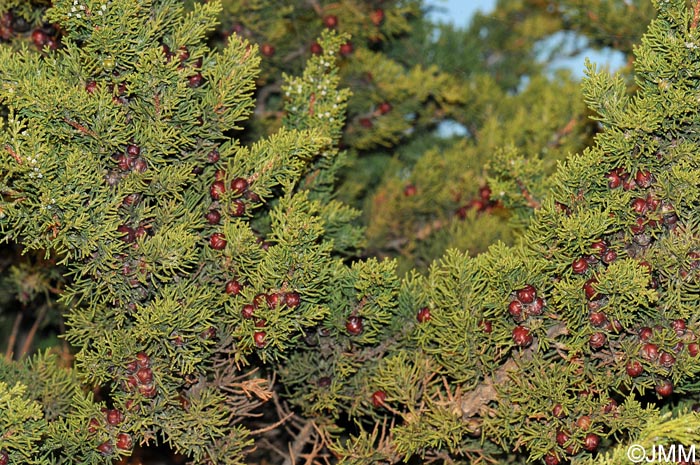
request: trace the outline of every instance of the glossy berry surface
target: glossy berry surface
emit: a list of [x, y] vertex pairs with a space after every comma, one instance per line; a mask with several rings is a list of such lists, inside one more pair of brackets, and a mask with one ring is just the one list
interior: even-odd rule
[[106, 441], [98, 445], [97, 450], [103, 455], [108, 455], [112, 454], [113, 450], [113, 448], [110, 442]]
[[602, 255], [607, 249], [607, 243], [603, 240], [602, 239], [596, 241], [591, 244], [591, 248], [599, 255]]
[[423, 323], [427, 322], [431, 319], [431, 315], [430, 310], [428, 307], [422, 307], [417, 313], [416, 317], [418, 322]]
[[509, 303], [508, 307], [508, 311], [511, 316], [517, 321], [521, 321], [522, 319], [522, 314], [523, 306], [521, 302], [517, 300], [514, 300]]
[[231, 280], [226, 283], [225, 288], [225, 292], [229, 295], [234, 296], [240, 294], [241, 291], [243, 286], [236, 280]]
[[679, 337], [685, 334], [687, 327], [685, 320], [681, 319], [676, 319], [671, 322], [671, 326], [674, 331]]
[[591, 278], [584, 283], [583, 288], [585, 295], [588, 300], [596, 300], [602, 297], [598, 293], [594, 288], [594, 284], [597, 284], [597, 280], [595, 278]]
[[611, 189], [615, 189], [621, 186], [622, 182], [621, 178], [618, 174], [614, 172], [611, 172], [606, 175], [606, 177], [608, 181], [608, 187]]
[[135, 158], [139, 156], [141, 152], [141, 147], [135, 144], [128, 144], [126, 150], [127, 155], [131, 158]]
[[533, 302], [534, 303], [530, 304], [527, 310], [527, 313], [532, 316], [538, 316], [542, 314], [545, 306], [545, 302], [544, 301], [541, 297], [537, 297]]
[[279, 306], [284, 302], [284, 298], [283, 294], [277, 293], [271, 293], [266, 296], [266, 300], [267, 306], [271, 309], [273, 309]]
[[92, 418], [89, 422], [88, 424], [88, 428], [87, 429], [89, 433], [93, 433], [97, 431], [98, 430], [100, 426], [100, 422], [96, 418]]
[[230, 210], [230, 214], [235, 217], [240, 217], [244, 215], [245, 213], [246, 207], [244, 201], [243, 201], [239, 199], [236, 199], [231, 202]]
[[220, 159], [220, 154], [217, 149], [212, 149], [207, 155], [207, 163], [212, 164], [213, 164], [217, 163]]
[[632, 361], [627, 364], [626, 369], [627, 374], [631, 377], [636, 377], [640, 376], [643, 372], [644, 370], [642, 364], [638, 361]]
[[123, 416], [121, 412], [119, 410], [115, 409], [109, 409], [111, 410], [107, 410], [106, 415], [107, 423], [108, 423], [113, 426], [115, 426], [119, 424], [123, 421]]
[[585, 430], [589, 429], [591, 425], [591, 420], [590, 416], [586, 415], [583, 415], [577, 419], [575, 424], [577, 428], [579, 428]]
[[219, 233], [215, 233], [211, 235], [209, 243], [211, 248], [212, 248], [216, 250], [222, 250], [226, 247], [227, 243], [227, 242], [223, 234]]
[[600, 437], [596, 434], [592, 433], [588, 433], [584, 438], [583, 447], [586, 451], [590, 452], [594, 452], [598, 447], [600, 443]]
[[246, 319], [250, 319], [252, 318], [254, 314], [255, 308], [252, 304], [247, 304], [242, 307], [241, 312], [241, 316]]
[[149, 367], [150, 365], [150, 357], [144, 352], [140, 352], [136, 354], [136, 362], [139, 368], [140, 367]]
[[647, 341], [651, 338], [653, 334], [653, 330], [649, 327], [641, 327], [638, 333], [638, 336], [641, 341]]
[[231, 181], [230, 187], [233, 192], [239, 195], [241, 195], [247, 190], [248, 186], [248, 181], [241, 177], [237, 177]]
[[670, 397], [673, 393], [673, 383], [669, 380], [664, 380], [656, 385], [655, 389], [658, 395], [662, 397]]
[[560, 404], [556, 404], [552, 409], [552, 415], [556, 418], [562, 418], [564, 415], [564, 410], [562, 405]]
[[196, 88], [201, 86], [203, 84], [204, 80], [203, 76], [201, 73], [197, 73], [193, 75], [188, 77], [188, 86], [192, 88]]
[[132, 439], [130, 435], [126, 433], [119, 433], [117, 436], [116, 446], [118, 449], [125, 450], [129, 450], [131, 449], [133, 444]]
[[265, 347], [266, 343], [266, 332], [262, 331], [256, 331], [253, 336], [254, 342], [256, 346], [256, 347], [261, 348]]
[[527, 347], [532, 344], [533, 340], [533, 336], [531, 334], [529, 329], [523, 326], [516, 326], [512, 332], [512, 336], [514, 341], [518, 346], [523, 347]]
[[601, 332], [595, 332], [590, 335], [589, 340], [589, 344], [592, 349], [596, 350], [602, 348], [605, 344], [607, 340], [606, 335]]
[[663, 351], [659, 357], [659, 364], [664, 367], [666, 368], [670, 368], [674, 365], [676, 361], [675, 357], [671, 354], [667, 352]]
[[586, 258], [578, 258], [572, 262], [572, 269], [574, 273], [579, 274], [585, 274], [588, 269], [588, 262], [584, 259]]
[[558, 445], [563, 447], [569, 440], [570, 439], [568, 434], [562, 431], [558, 431], [556, 434], [556, 441]]
[[651, 361], [657, 360], [659, 356], [659, 351], [657, 345], [652, 343], [643, 344], [640, 350], [640, 355], [643, 359]]
[[603, 327], [606, 323], [608, 321], [606, 315], [602, 312], [591, 312], [589, 315], [589, 320], [592, 326], [597, 327]]
[[383, 406], [386, 399], [386, 393], [381, 390], [377, 390], [379, 391], [375, 391], [372, 395], [372, 403], [375, 408], [379, 408], [379, 407]]
[[301, 300], [300, 299], [300, 295], [296, 292], [288, 292], [285, 296], [285, 303], [287, 307], [294, 308], [300, 305]]
[[604, 263], [606, 264], [610, 264], [613, 262], [617, 259], [617, 254], [614, 250], [610, 249], [604, 252], [601, 258]]
[[349, 334], [354, 335], [358, 335], [362, 333], [363, 329], [363, 322], [361, 317], [357, 316], [350, 316], [347, 320], [345, 326]]
[[216, 200], [220, 199], [223, 194], [224, 194], [226, 189], [225, 186], [224, 182], [219, 180], [220, 181], [216, 181], [211, 185], [210, 190], [210, 194], [212, 198], [212, 199]]
[[532, 303], [537, 296], [536, 289], [531, 285], [527, 285], [516, 292], [517, 299], [521, 302], [527, 304]]
[[639, 170], [636, 174], [634, 179], [637, 185], [643, 188], [647, 188], [651, 186], [652, 182], [652, 175], [649, 171], [643, 170]]

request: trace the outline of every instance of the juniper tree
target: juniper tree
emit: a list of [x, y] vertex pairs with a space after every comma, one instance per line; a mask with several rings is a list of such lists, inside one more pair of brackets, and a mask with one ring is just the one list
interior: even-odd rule
[[[287, 80], [288, 118], [274, 135], [243, 147], [232, 133], [252, 111], [254, 82], [259, 66], [258, 49], [235, 35], [221, 52], [212, 52], [204, 42], [222, 8], [217, 2], [196, 5], [189, 13], [176, 1], [133, 2], [125, 1], [54, 2], [41, 19], [57, 26], [62, 46], [34, 52], [20, 37], [2, 51], [2, 100], [6, 110], [3, 128], [2, 226], [5, 237], [65, 267], [61, 300], [66, 309], [66, 339], [78, 350], [71, 368], [61, 366], [55, 355], [39, 355], [21, 364], [2, 364], [2, 461], [13, 463], [106, 463], [131, 452], [134, 446], [163, 443], [198, 463], [239, 463], [251, 440], [241, 421], [271, 395], [267, 380], [248, 364], [279, 359], [298, 342], [301, 332], [321, 320], [328, 311], [324, 300], [338, 264], [334, 254], [359, 242], [358, 232], [348, 223], [357, 213], [328, 198], [326, 184], [335, 155], [348, 91], [338, 90], [334, 58], [345, 37], [328, 33], [318, 40], [327, 50], [311, 60], [303, 77]], [[245, 313], [244, 301], [253, 304], [252, 314]]]
[[[406, 279], [398, 292], [397, 313], [413, 308], [415, 321], [393, 348], [382, 347], [383, 360], [366, 368], [376, 400], [375, 424], [384, 415], [394, 420], [394, 428], [367, 430], [339, 447], [348, 455], [392, 461], [413, 454], [429, 458], [517, 460], [541, 460], [549, 464], [567, 461], [595, 461], [595, 453], [619, 445], [610, 456], [597, 456], [603, 462], [620, 463], [628, 439], [650, 444], [654, 440], [691, 443], [697, 440], [697, 416], [688, 412], [696, 397], [697, 355], [697, 292], [698, 244], [694, 232], [697, 219], [696, 121], [697, 117], [696, 46], [699, 5], [687, 10], [683, 1], [658, 1], [659, 14], [636, 51], [635, 78], [639, 91], [628, 97], [624, 79], [590, 68], [582, 92], [604, 129], [593, 147], [567, 159], [549, 180], [541, 202], [516, 246], [496, 245], [474, 259], [454, 250], [432, 265], [428, 276]], [[682, 420], [659, 415], [659, 409]]]

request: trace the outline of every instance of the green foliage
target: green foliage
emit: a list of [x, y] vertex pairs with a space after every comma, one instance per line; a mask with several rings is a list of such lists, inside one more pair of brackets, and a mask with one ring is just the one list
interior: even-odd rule
[[676, 412], [644, 414], [646, 426], [628, 443], [622, 443], [606, 454], [602, 454], [595, 460], [591, 459], [581, 462], [593, 464], [608, 465], [620, 463], [627, 460], [629, 447], [633, 444], [640, 446], [651, 453], [653, 447], [666, 446], [676, 447], [680, 445], [689, 446], [685, 449], [690, 452], [690, 447], [696, 444], [698, 440], [698, 413], [681, 410]]
[[[241, 451], [250, 445], [246, 428], [229, 428], [230, 417], [256, 408], [257, 402], [240, 403], [246, 393], [225, 391], [227, 377], [240, 375], [232, 364], [246, 364], [254, 351], [256, 360], [280, 359], [295, 344], [304, 328], [316, 324], [327, 312], [323, 299], [332, 277], [335, 241], [341, 251], [355, 248], [359, 233], [348, 224], [357, 214], [337, 202], [322, 203], [323, 185], [306, 181], [307, 192], [295, 188], [302, 178], [334, 165], [314, 164], [322, 151], [332, 160], [348, 93], [336, 91], [331, 53], [312, 59], [306, 75], [295, 84], [306, 89], [320, 81], [327, 96], [317, 101], [323, 119], [338, 122], [329, 128], [321, 118], [305, 122], [301, 116], [270, 137], [246, 147], [228, 135], [252, 112], [252, 92], [259, 61], [255, 49], [234, 36], [219, 53], [202, 44], [221, 9], [217, 2], [196, 5], [189, 13], [177, 1], [131, 3], [125, 0], [108, 4], [57, 2], [46, 12], [46, 18], [61, 23], [63, 48], [55, 52], [3, 49], [5, 82], [1, 96], [9, 112], [2, 136], [7, 152], [3, 169], [2, 227], [6, 239], [18, 241], [27, 249], [58, 255], [71, 282], [60, 298], [68, 309], [66, 338], [78, 348], [76, 367], [82, 383], [103, 391], [125, 419], [88, 437], [85, 427], [105, 416], [90, 397], [63, 385], [40, 365], [32, 367], [37, 385], [56, 382], [58, 401], [49, 396], [37, 399], [54, 410], [69, 401], [71, 408], [57, 419], [52, 412], [48, 444], [82, 463], [100, 463], [130, 452], [133, 444], [152, 442], [159, 434], [172, 449], [197, 461], [215, 460], [221, 463], [239, 463]], [[281, 296], [282, 300], [261, 318], [241, 320], [240, 301], [260, 294]], [[244, 283], [245, 291], [235, 300], [222, 292], [225, 282], [234, 277]], [[338, 47], [342, 39], [330, 33], [320, 40], [329, 51]], [[235, 352], [233, 360], [213, 368], [215, 353]], [[284, 304], [286, 294], [300, 295], [304, 304]], [[245, 176], [245, 188], [226, 187]], [[212, 211], [221, 217], [215, 223], [204, 218]], [[264, 250], [258, 240], [261, 232], [267, 236]], [[324, 239], [326, 223], [332, 235]], [[167, 50], [180, 51], [176, 59]]]
[[[452, 245], [476, 255], [500, 238], [512, 244], [514, 232], [521, 229], [546, 193], [550, 184], [547, 178], [554, 169], [556, 161], [582, 146], [588, 137], [587, 128], [577, 123], [583, 120], [585, 113], [576, 84], [563, 74], [555, 81], [540, 77], [534, 78], [521, 93], [510, 96], [497, 87], [491, 78], [482, 76], [469, 86], [469, 111], [477, 115], [468, 123], [471, 137], [439, 148], [429, 148], [415, 161], [410, 159], [411, 149], [397, 155], [384, 171], [383, 179], [364, 203], [365, 220], [367, 224], [368, 250], [374, 253], [402, 256], [402, 272], [416, 266], [424, 269]], [[357, 182], [368, 181], [362, 177]]]
[[0, 450], [5, 451], [14, 463], [41, 464], [49, 464], [48, 460], [41, 457], [41, 440], [45, 436], [47, 427], [40, 404], [26, 397], [27, 386], [18, 383], [11, 387], [4, 382], [0, 382], [0, 427], [4, 431], [8, 431], [12, 434], [4, 434], [0, 442]]

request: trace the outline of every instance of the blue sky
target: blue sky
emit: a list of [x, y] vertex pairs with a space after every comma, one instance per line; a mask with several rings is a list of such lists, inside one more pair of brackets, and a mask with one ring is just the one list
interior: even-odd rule
[[433, 16], [441, 21], [449, 21], [460, 26], [466, 26], [469, 20], [476, 10], [487, 11], [495, 8], [496, 0], [428, 0], [430, 4], [446, 9], [447, 13], [438, 13]]
[[[438, 12], [434, 12], [431, 16], [439, 21], [447, 22], [451, 22], [458, 26], [466, 26], [475, 11], [479, 10], [483, 12], [487, 12], [493, 9], [496, 4], [496, 0], [428, 0], [428, 4], [434, 5], [445, 10]], [[602, 67], [608, 66], [612, 72], [620, 67], [623, 63], [621, 54], [614, 52], [604, 52], [588, 51], [580, 55], [567, 60], [563, 60], [555, 64], [556, 67], [567, 67], [571, 69], [576, 76], [582, 77], [583, 74], [585, 58], [587, 57]]]

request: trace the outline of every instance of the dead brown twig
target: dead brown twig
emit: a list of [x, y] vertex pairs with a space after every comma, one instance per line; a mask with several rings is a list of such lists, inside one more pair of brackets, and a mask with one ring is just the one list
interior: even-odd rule
[[293, 443], [288, 445], [289, 455], [284, 461], [283, 465], [296, 465], [296, 457], [299, 456], [304, 447], [309, 443], [314, 430], [313, 425], [313, 421], [307, 421], [306, 423], [296, 436]]
[[9, 337], [5, 354], [5, 360], [9, 362], [12, 360], [13, 354], [13, 349], [16, 342], [17, 336], [19, 332], [19, 328], [21, 324], [23, 317], [23, 313], [21, 312], [16, 315], [13, 325], [11, 333]]
[[515, 181], [523, 196], [527, 202], [528, 206], [534, 209], [538, 209], [541, 207], [541, 203], [537, 200], [536, 200], [525, 186], [523, 182], [517, 179]]
[[267, 426], [250, 432], [253, 436], [262, 434], [271, 431], [275, 429], [279, 426], [287, 422], [295, 414], [290, 413], [273, 424]]
[[697, 0], [694, 7], [693, 15], [693, 19], [690, 26], [692, 30], [696, 30], [699, 20], [700, 22], [700, 0]]
[[[505, 383], [511, 372], [518, 368], [518, 361], [525, 361], [532, 358], [537, 349], [537, 344], [534, 343], [526, 349], [516, 358], [510, 358], [493, 373], [491, 377], [486, 377], [475, 389], [461, 396], [461, 409], [463, 418], [469, 418], [478, 415], [487, 407], [488, 403], [498, 399], [498, 394], [495, 387]], [[555, 339], [558, 335], [563, 335], [567, 333], [567, 329], [565, 324], [559, 323], [548, 330], [547, 335], [548, 339]]]
[[17, 154], [9, 144], [7, 144], [6, 143], [5, 148], [8, 152], [15, 160], [18, 164], [22, 164], [22, 161], [18, 154]]
[[20, 353], [20, 358], [26, 356], [30, 349], [34, 338], [39, 327], [43, 321], [47, 313], [49, 308], [49, 304], [45, 304], [40, 307], [38, 315], [37, 315], [23, 344]]

